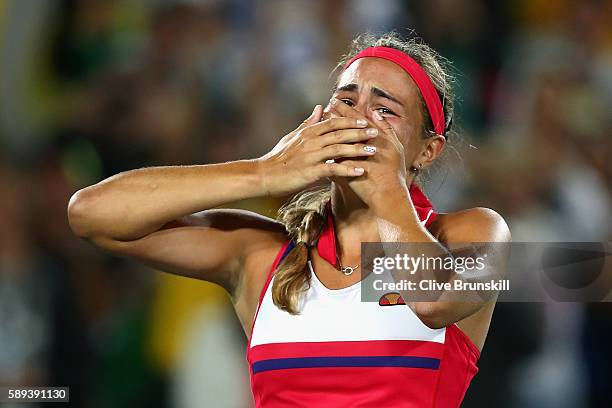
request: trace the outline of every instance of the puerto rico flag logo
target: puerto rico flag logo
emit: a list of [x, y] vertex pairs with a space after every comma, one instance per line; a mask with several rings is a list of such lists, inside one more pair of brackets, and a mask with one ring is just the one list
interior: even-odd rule
[[404, 305], [406, 304], [399, 292], [391, 292], [383, 295], [379, 300], [379, 305], [382, 306], [387, 306]]

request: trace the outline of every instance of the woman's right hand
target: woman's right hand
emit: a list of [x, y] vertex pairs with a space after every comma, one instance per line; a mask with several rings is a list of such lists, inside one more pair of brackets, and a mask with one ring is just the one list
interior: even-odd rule
[[[317, 105], [310, 116], [296, 129], [283, 137], [270, 152], [258, 159], [264, 188], [267, 195], [278, 196], [294, 193], [321, 179], [332, 176], [349, 177], [357, 177], [363, 175], [364, 171], [359, 165], [359, 160], [347, 160], [343, 158], [364, 158], [375, 154], [376, 149], [366, 144], [368, 140], [374, 138], [379, 133], [376, 128], [366, 128], [368, 124], [366, 120], [344, 117], [334, 117], [321, 121], [323, 110], [321, 105]], [[344, 159], [339, 162], [325, 163], [331, 159], [340, 159]]]

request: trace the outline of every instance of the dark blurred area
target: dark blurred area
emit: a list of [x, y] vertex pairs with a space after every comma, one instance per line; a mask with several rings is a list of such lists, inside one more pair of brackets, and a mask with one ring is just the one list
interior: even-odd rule
[[[612, 141], [612, 2], [601, 0], [514, 0], [344, 1], [152, 0], [0, 1], [0, 384], [70, 386], [71, 407], [244, 407], [251, 406], [244, 350], [246, 342], [223, 291], [208, 283], [163, 274], [105, 254], [73, 236], [67, 224], [66, 208], [69, 197], [78, 189], [124, 170], [153, 165], [201, 164], [261, 156], [304, 119], [316, 103], [327, 103], [333, 78], [329, 74], [355, 34], [366, 31], [382, 32], [394, 29], [409, 37], [411, 28], [455, 65], [459, 103], [456, 122], [464, 139], [452, 141], [447, 161], [429, 176], [424, 189], [441, 212], [477, 206], [493, 207], [507, 219], [515, 241], [611, 241]], [[521, 304], [498, 304], [477, 375], [468, 392], [463, 407], [612, 407], [612, 305], [563, 303]], [[280, 201], [255, 200], [235, 204], [273, 217]]]

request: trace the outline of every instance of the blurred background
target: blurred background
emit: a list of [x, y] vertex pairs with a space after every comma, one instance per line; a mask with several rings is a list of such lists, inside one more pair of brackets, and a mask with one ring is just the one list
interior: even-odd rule
[[[463, 138], [452, 140], [447, 161], [428, 176], [424, 188], [440, 212], [476, 206], [492, 207], [508, 220], [515, 241], [611, 241], [612, 2], [603, 0], [478, 0], [378, 1], [120, 0], [0, 0], [0, 384], [70, 386], [72, 407], [251, 407], [245, 351], [246, 341], [225, 293], [211, 284], [160, 273], [102, 253], [70, 234], [65, 209], [72, 192], [116, 173], [143, 166], [208, 163], [259, 157], [305, 118], [316, 103], [327, 103], [333, 79], [329, 74], [355, 34], [365, 31], [383, 32], [394, 29], [407, 36], [411, 28], [454, 64], [460, 101], [456, 121]], [[467, 407], [612, 407], [612, 304], [498, 304], [477, 374], [462, 406]], [[233, 204], [273, 217], [281, 201], [259, 200]]]

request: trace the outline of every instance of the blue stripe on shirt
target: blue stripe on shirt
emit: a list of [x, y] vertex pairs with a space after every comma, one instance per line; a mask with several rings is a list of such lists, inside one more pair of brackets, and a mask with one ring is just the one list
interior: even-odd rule
[[269, 359], [256, 362], [252, 365], [253, 375], [264, 371], [296, 368], [348, 367], [391, 367], [432, 369], [437, 370], [440, 364], [440, 359], [427, 357], [405, 356], [352, 356], [350, 357], [314, 357], [292, 358]]

